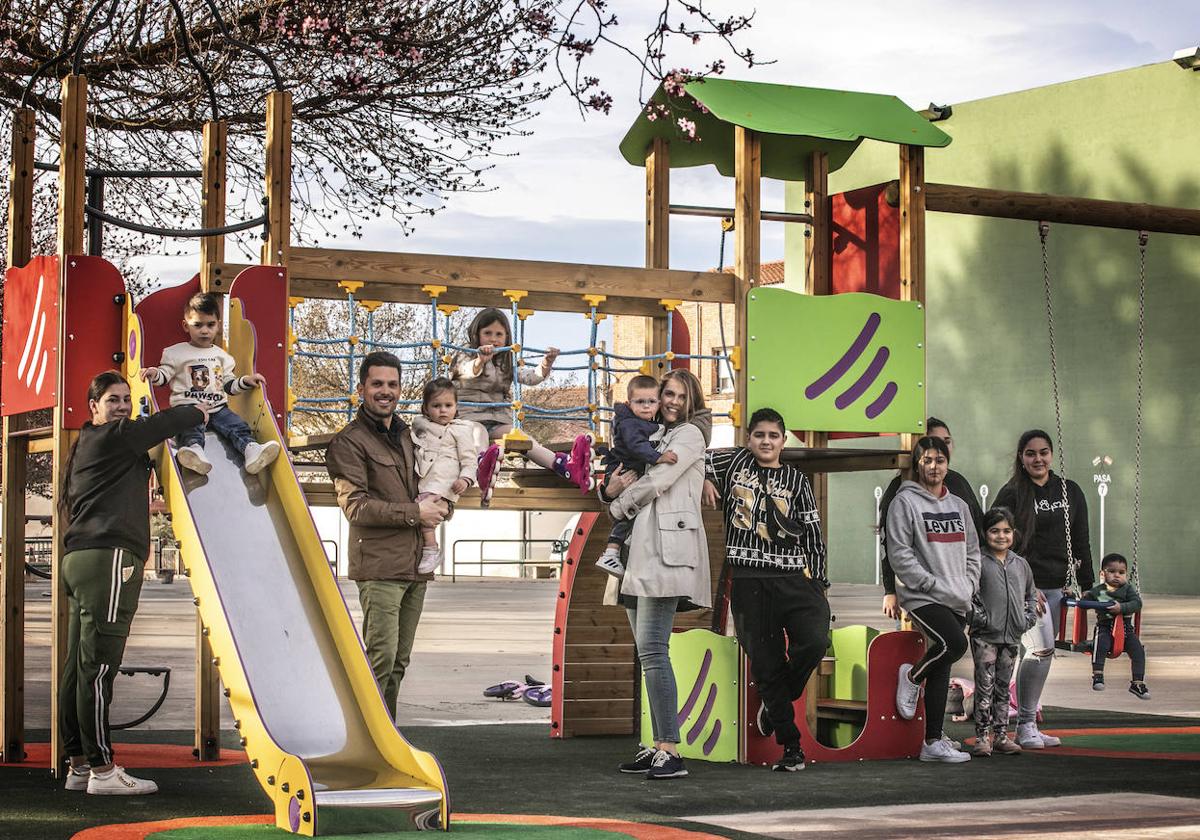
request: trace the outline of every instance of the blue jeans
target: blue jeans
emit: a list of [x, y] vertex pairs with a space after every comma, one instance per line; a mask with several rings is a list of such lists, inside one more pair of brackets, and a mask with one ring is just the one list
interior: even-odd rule
[[[230, 443], [239, 454], [243, 453], [247, 445], [254, 440], [252, 433], [248, 425], [242, 418], [226, 405], [209, 414], [208, 427]], [[179, 434], [176, 440], [178, 447], [197, 445], [203, 450], [205, 439], [205, 425], [199, 425]]]
[[636, 598], [637, 607], [626, 609], [634, 635], [637, 652], [645, 680], [654, 742], [659, 743], [680, 743], [676, 681], [669, 655], [669, 643], [679, 597], [658, 598], [641, 596]]

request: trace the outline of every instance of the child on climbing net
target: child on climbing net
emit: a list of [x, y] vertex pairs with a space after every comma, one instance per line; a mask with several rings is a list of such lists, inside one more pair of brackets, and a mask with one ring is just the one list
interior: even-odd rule
[[1106, 659], [1113, 646], [1114, 623], [1119, 616], [1124, 626], [1124, 649], [1131, 659], [1132, 675], [1129, 691], [1141, 700], [1150, 700], [1150, 692], [1145, 683], [1145, 651], [1134, 626], [1133, 615], [1142, 610], [1142, 600], [1135, 586], [1128, 581], [1127, 559], [1121, 554], [1109, 553], [1101, 562], [1102, 583], [1085, 592], [1076, 607], [1098, 611], [1097, 623], [1093, 638], [1093, 690], [1105, 691], [1104, 670]]
[[985, 544], [982, 555], [979, 589], [974, 601], [970, 629], [970, 643], [974, 663], [975, 699], [974, 710], [976, 742], [971, 755], [979, 757], [1020, 754], [1022, 749], [1008, 734], [1010, 685], [1022, 635], [1035, 625], [1044, 607], [1040, 605], [1032, 571], [1026, 560], [1010, 550], [1014, 539], [1013, 514], [1007, 507], [996, 507], [987, 512], [982, 522]]
[[[477, 315], [468, 327], [468, 345], [477, 352], [462, 355], [453, 365], [452, 376], [457, 385], [461, 408], [459, 414], [461, 419], [475, 421], [487, 434], [478, 433], [479, 456], [477, 474], [482, 506], [486, 507], [490, 500], [499, 470], [501, 451], [496, 442], [512, 431], [511, 412], [513, 372], [512, 332], [507, 315], [497, 308], [486, 308]], [[568, 479], [586, 493], [592, 488], [592, 435], [584, 434], [576, 437], [571, 452], [554, 453], [534, 440], [526, 456], [529, 460]], [[549, 347], [536, 370], [518, 364], [516, 371], [517, 380], [524, 385], [538, 385], [549, 376], [559, 352], [557, 348]]]
[[[279, 456], [280, 446], [276, 441], [257, 444], [247, 423], [228, 406], [228, 396], [258, 387], [266, 382], [262, 375], [254, 373], [238, 377], [234, 373], [235, 359], [214, 342], [220, 330], [220, 309], [216, 295], [199, 292], [191, 297], [185, 307], [182, 324], [189, 340], [165, 348], [158, 366], [140, 370], [140, 378], [156, 386], [171, 385], [170, 405], [201, 404], [208, 409], [208, 426], [225, 439], [243, 456], [246, 471], [251, 474], [261, 472]], [[177, 461], [182, 467], [202, 475], [207, 474], [213, 466], [204, 453], [205, 425], [199, 425], [177, 436]]]
[[[446, 519], [450, 518], [459, 496], [469, 488], [474, 481], [478, 452], [476, 433], [477, 424], [456, 418], [458, 406], [455, 385], [449, 378], [439, 377], [427, 383], [423, 391], [421, 413], [413, 420], [412, 435], [417, 452], [418, 501], [429, 500], [438, 502]], [[423, 549], [417, 572], [424, 574], [434, 571], [442, 560], [435, 527], [422, 527]]]
[[[636, 375], [627, 384], [627, 403], [615, 403], [612, 425], [612, 443], [604, 459], [605, 475], [610, 477], [618, 466], [641, 476], [650, 467], [658, 463], [675, 464], [679, 460], [673, 451], [659, 453], [654, 443], [663, 434], [664, 426], [657, 421], [659, 384], [652, 376]], [[606, 547], [596, 564], [600, 569], [617, 578], [623, 577], [625, 570], [620, 558], [620, 548], [629, 538], [633, 525], [632, 519], [614, 521]]]

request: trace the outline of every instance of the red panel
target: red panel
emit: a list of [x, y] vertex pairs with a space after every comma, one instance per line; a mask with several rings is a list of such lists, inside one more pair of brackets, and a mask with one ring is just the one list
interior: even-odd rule
[[[185, 305], [190, 297], [200, 291], [200, 279], [198, 273], [191, 280], [177, 286], [161, 289], [141, 300], [134, 309], [135, 313], [142, 321], [143, 348], [127, 348], [131, 357], [140, 352], [140, 367], [157, 367], [165, 347], [187, 340], [187, 334], [182, 324]], [[164, 407], [169, 405], [170, 387], [166, 385], [153, 388], [157, 406]]]
[[[682, 312], [677, 309], [672, 312], [672, 338], [670, 350], [678, 355], [687, 355], [691, 353], [691, 341], [689, 327]], [[681, 368], [691, 370], [691, 359], [677, 359], [671, 361], [671, 369]], [[699, 349], [697, 353], [704, 353], [703, 349]]]
[[287, 277], [285, 269], [277, 266], [253, 266], [240, 272], [230, 288], [230, 297], [242, 301], [243, 316], [251, 323], [255, 337], [255, 371], [265, 377], [264, 393], [280, 429], [286, 429], [287, 381], [286, 347], [287, 331]]
[[[922, 654], [924, 642], [919, 633], [912, 631], [896, 631], [881, 634], [872, 641], [868, 649], [868, 693], [865, 726], [857, 739], [847, 747], [836, 749], [820, 744], [807, 726], [804, 696], [794, 703], [795, 717], [806, 759], [821, 762], [904, 758], [918, 755], [924, 735], [923, 705], [918, 707], [918, 716], [908, 721], [901, 719], [894, 707], [899, 665], [916, 662]], [[782, 748], [772, 737], [764, 738], [758, 732], [755, 721], [760, 699], [748, 673], [748, 664], [743, 656], [742, 684], [746, 687], [746, 701], [742, 735], [748, 764], [771, 764], [782, 755]]]
[[568, 548], [566, 557], [560, 573], [560, 586], [556, 605], [552, 651], [551, 738], [563, 738], [565, 638], [567, 630], [567, 618], [574, 579], [586, 542], [599, 517], [598, 513], [581, 513]]
[[866, 292], [896, 299], [900, 299], [899, 231], [900, 227], [899, 209], [889, 206], [885, 197], [886, 185], [876, 185], [832, 196], [832, 292], [836, 294], [850, 292]]
[[123, 320], [125, 284], [117, 268], [103, 258], [91, 256], [70, 256], [66, 272], [65, 344], [64, 349], [63, 378], [64, 428], [77, 430], [91, 417], [87, 401], [87, 390], [92, 378], [102, 371], [121, 368], [116, 354], [123, 352]]
[[0, 411], [5, 416], [52, 406], [57, 400], [59, 263], [57, 256], [37, 256], [23, 267], [7, 269], [4, 289], [3, 354], [3, 370], [0, 376]]

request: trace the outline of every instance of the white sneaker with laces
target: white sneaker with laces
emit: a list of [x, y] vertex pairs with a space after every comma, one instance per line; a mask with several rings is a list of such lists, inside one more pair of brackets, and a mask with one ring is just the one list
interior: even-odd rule
[[121, 766], [115, 766], [105, 774], [98, 774], [92, 770], [87, 786], [87, 794], [98, 795], [143, 795], [156, 793], [159, 789], [155, 782], [130, 776]]
[[178, 448], [176, 455], [177, 462], [184, 468], [201, 475], [206, 475], [211, 471], [212, 465], [205, 455], [202, 447], [196, 444]]
[[899, 668], [896, 696], [896, 706], [901, 718], [912, 721], [916, 714], [916, 709], [920, 693], [920, 686], [912, 682], [909, 676], [913, 665], [906, 663]]
[[269, 441], [263, 444], [252, 441], [244, 449], [245, 468], [248, 474], [257, 474], [271, 464], [278, 456], [280, 452], [280, 445], [274, 441]]
[[72, 765], [68, 770], [65, 782], [65, 790], [72, 791], [86, 791], [87, 789], [90, 776], [90, 765], [85, 764], [77, 767]]
[[1034, 730], [1041, 741], [1043, 747], [1057, 747], [1061, 745], [1061, 739], [1057, 737], [1042, 732], [1037, 727], [1035, 722], [1034, 726]]
[[618, 579], [622, 578], [625, 573], [625, 569], [620, 560], [619, 551], [613, 551], [606, 549], [601, 555], [595, 565], [608, 574]]
[[924, 743], [921, 749], [919, 760], [928, 762], [959, 763], [971, 760], [971, 754], [954, 749], [949, 739], [940, 738], [932, 743]]
[[1018, 724], [1017, 733], [1017, 743], [1023, 749], [1041, 750], [1046, 746], [1041, 735], [1038, 731], [1036, 723], [1031, 722]]

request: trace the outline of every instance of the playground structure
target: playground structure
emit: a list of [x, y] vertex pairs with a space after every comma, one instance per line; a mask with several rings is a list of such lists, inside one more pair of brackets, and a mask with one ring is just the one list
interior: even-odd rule
[[[1191, 234], [1200, 233], [1200, 211], [930, 186], [923, 181], [923, 149], [909, 133], [861, 131], [876, 106], [931, 127], [894, 99], [845, 93], [849, 105], [833, 130], [786, 118], [774, 123], [736, 118], [700, 87], [689, 86], [688, 94], [709, 106], [710, 116], [699, 120], [707, 143], [675, 147], [662, 126], [638, 125], [622, 148], [646, 167], [646, 269], [294, 247], [290, 243], [290, 97], [277, 90], [267, 99], [267, 235], [261, 268], [225, 263], [222, 236], [203, 237], [197, 288], [231, 295], [229, 344], [243, 364], [267, 375], [269, 386], [249, 408], [260, 436], [278, 436], [285, 427], [286, 306], [291, 297], [344, 299], [343, 280], [363, 283], [362, 295], [372, 300], [438, 305], [475, 305], [486, 300], [502, 305], [507, 292], [521, 292], [521, 307], [649, 317], [645, 355], [659, 374], [671, 361], [667, 301], [695, 300], [734, 305], [738, 313], [734, 342], [742, 359], [733, 419], [738, 426], [751, 408], [750, 380], [771, 367], [754, 356], [749, 304], [759, 273], [760, 177], [804, 179], [810, 212], [786, 220], [808, 224], [806, 292], [817, 297], [836, 293], [831, 251], [829, 169], [841, 165], [864, 135], [900, 144], [898, 298], [910, 304], [924, 304], [924, 214], [927, 209]], [[128, 337], [137, 333], [138, 313], [113, 307], [111, 319], [96, 318], [98, 335], [73, 330], [72, 301], [92, 312], [124, 287], [73, 282], [84, 248], [86, 81], [70, 75], [63, 82], [58, 256], [37, 265], [61, 304], [47, 334], [57, 352], [38, 365], [48, 378], [55, 419], [49, 428], [29, 429], [7, 386], [4, 411], [4, 516], [2, 744], [6, 758], [23, 756], [21, 570], [25, 454], [34, 450], [53, 454], [56, 493], [66, 452], [86, 414], [78, 402], [91, 375], [118, 360], [128, 376], [162, 346], [142, 337], [128, 350]], [[636, 716], [636, 664], [629, 630], [621, 611], [600, 606], [604, 577], [588, 563], [604, 536], [597, 503], [551, 480], [497, 490], [494, 509], [584, 510], [564, 568], [555, 622], [553, 736], [634, 732]], [[231, 616], [206, 612], [213, 600], [225, 600], [201, 522], [185, 513], [192, 496], [167, 453], [159, 468], [176, 523], [186, 519], [184, 556], [199, 601], [197, 747], [203, 758], [216, 749], [216, 672], [219, 668], [264, 789], [307, 791], [314, 812], [321, 798], [295, 780], [313, 775], [281, 749], [260, 747], [255, 739], [274, 735], [247, 687], [253, 678], [239, 661], [245, 642]], [[735, 276], [668, 269], [669, 170], [674, 165], [712, 164], [735, 179]], [[352, 627], [347, 632], [320, 549], [302, 535], [296, 554], [303, 570], [302, 618], [326, 625], [374, 741], [393, 744], [371, 703]], [[813, 684], [804, 700], [807, 750], [818, 751], [815, 720], [864, 721], [894, 686], [896, 663], [916, 657], [914, 636], [886, 633], [892, 649], [883, 657], [878, 637], [856, 658], [870, 663], [867, 696], [821, 698]], [[20, 109], [15, 115], [8, 253], [16, 270], [32, 264], [33, 113]], [[821, 510], [827, 506], [823, 475], [837, 470], [898, 468], [905, 463], [902, 450], [831, 450], [824, 445], [835, 426], [800, 433], [808, 447], [788, 454], [812, 475]], [[203, 224], [209, 229], [223, 226], [224, 123], [213, 122], [204, 131]], [[329, 487], [298, 485], [289, 464], [274, 465], [266, 495], [283, 505], [294, 527], [307, 532], [297, 505], [331, 503]], [[907, 723], [892, 741], [868, 732], [825, 756], [831, 759], [911, 754], [916, 743]], [[270, 792], [281, 827], [311, 835], [318, 816], [304, 820], [299, 796], [279, 797]], [[773, 86], [711, 84], [710, 92], [754, 97], [760, 113], [770, 110]], [[61, 669], [65, 600], [55, 580], [53, 681]], [[717, 583], [723, 556], [722, 526], [718, 514], [704, 514]], [[769, 760], [770, 746], [739, 732], [737, 755], [741, 761]], [[677, 627], [723, 627], [723, 609], [682, 615]], [[737, 718], [743, 727], [755, 702], [741, 662]], [[438, 789], [435, 770], [410, 749], [397, 763], [420, 765], [426, 790]], [[255, 310], [256, 282], [274, 284], [264, 311]], [[156, 295], [157, 300], [172, 324], [182, 304]], [[439, 794], [441, 826], [449, 824], [443, 781]], [[834, 683], [841, 679], [835, 660], [822, 673]], [[6, 340], [6, 372], [16, 349]], [[776, 98], [786, 117], [798, 109]], [[60, 739], [54, 731], [51, 755], [59, 755]], [[433, 302], [428, 286], [444, 287]], [[56, 576], [60, 558], [56, 544], [53, 567]]]

